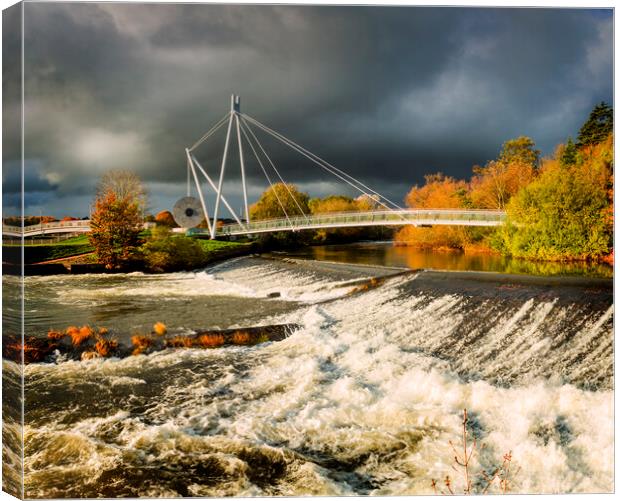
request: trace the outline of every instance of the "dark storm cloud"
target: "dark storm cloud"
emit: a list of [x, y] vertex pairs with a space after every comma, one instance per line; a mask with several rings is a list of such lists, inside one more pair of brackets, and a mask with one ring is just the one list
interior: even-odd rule
[[[242, 109], [399, 202], [411, 185], [422, 180], [424, 174], [439, 170], [458, 177], [468, 177], [472, 167], [495, 157], [504, 140], [523, 134], [532, 136], [545, 153], [577, 131], [594, 103], [612, 98], [612, 11], [532, 9], [321, 7], [27, 3], [26, 8], [26, 156], [41, 165], [35, 178], [53, 181], [47, 190], [55, 195], [45, 202], [52, 212], [68, 211], [67, 200], [79, 200], [84, 206], [100, 173], [110, 168], [132, 168], [150, 185], [153, 210], [169, 207], [184, 190], [185, 171], [184, 150], [227, 111], [230, 92], [242, 95]], [[342, 190], [320, 170], [259, 134], [287, 180], [296, 182], [316, 195]], [[197, 153], [213, 174], [219, 165], [224, 130]], [[256, 164], [248, 166], [252, 197], [266, 185]], [[238, 206], [240, 189], [233, 182], [239, 171], [231, 165], [229, 191], [232, 204]]]

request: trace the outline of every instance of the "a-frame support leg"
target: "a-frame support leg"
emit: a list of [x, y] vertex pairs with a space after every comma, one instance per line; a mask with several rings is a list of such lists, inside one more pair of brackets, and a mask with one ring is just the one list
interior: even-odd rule
[[199, 180], [194, 167], [189, 150], [186, 147], [186, 154], [188, 163], [188, 167], [191, 171], [193, 175], [195, 184], [197, 189], [202, 207], [209, 232], [213, 235], [213, 229], [215, 226], [215, 218], [213, 226], [211, 225], [207, 208], [205, 203], [203, 194], [201, 189]]
[[242, 142], [240, 131], [240, 127], [239, 116], [238, 112], [235, 114], [236, 130], [238, 142], [239, 153], [241, 170], [241, 174], [243, 193], [244, 206], [245, 212], [246, 221], [249, 225], [250, 221], [249, 209], [247, 195], [247, 191], [245, 175], [245, 169]]
[[217, 191], [216, 192], [216, 199], [213, 218], [213, 223], [211, 229], [211, 239], [215, 239], [217, 224], [217, 219], [222, 190], [224, 176], [227, 157], [229, 146], [232, 125], [233, 119], [233, 113], [231, 110], [228, 126], [226, 139], [220, 173]]

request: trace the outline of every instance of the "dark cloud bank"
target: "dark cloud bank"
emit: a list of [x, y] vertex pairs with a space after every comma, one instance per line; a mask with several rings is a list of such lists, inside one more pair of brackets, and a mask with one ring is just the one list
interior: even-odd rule
[[[85, 215], [98, 176], [108, 168], [132, 168], [149, 184], [152, 210], [168, 209], [185, 190], [184, 150], [227, 111], [232, 91], [242, 96], [242, 110], [278, 130], [400, 203], [411, 185], [422, 181], [424, 174], [439, 171], [458, 177], [468, 177], [473, 166], [495, 157], [504, 140], [524, 134], [533, 137], [545, 154], [577, 131], [595, 102], [613, 100], [613, 19], [611, 10], [432, 8], [87, 4], [28, 3], [25, 8], [26, 154], [27, 212]], [[315, 195], [346, 190], [320, 170], [265, 138], [264, 142], [286, 179], [297, 183]], [[214, 174], [221, 155], [224, 131], [197, 154]], [[249, 163], [250, 194], [253, 199], [266, 185], [257, 165]], [[233, 205], [239, 206], [238, 166], [229, 163], [230, 184], [226, 186]], [[10, 191], [20, 185], [11, 171], [18, 163], [5, 155], [4, 178]], [[5, 78], [5, 92], [14, 82]]]

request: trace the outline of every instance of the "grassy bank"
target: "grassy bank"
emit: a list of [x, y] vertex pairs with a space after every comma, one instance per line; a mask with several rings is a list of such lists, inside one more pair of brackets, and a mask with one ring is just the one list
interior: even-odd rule
[[197, 269], [216, 261], [248, 254], [255, 251], [255, 244], [201, 239], [173, 234], [165, 229], [157, 229], [139, 249], [138, 257], [147, 272], [170, 272]]
[[[137, 250], [135, 258], [129, 265], [132, 269], [141, 269], [152, 272], [166, 272], [196, 269], [216, 261], [248, 254], [255, 251], [255, 245], [248, 243], [243, 243], [189, 238], [182, 235], [167, 234], [163, 237], [155, 238], [149, 234], [143, 234], [144, 242]], [[94, 248], [90, 243], [87, 235], [83, 235], [58, 242], [46, 244], [24, 245], [24, 261], [27, 265], [62, 260], [59, 262], [69, 269], [72, 264], [81, 263], [79, 256], [93, 252]], [[9, 263], [19, 263], [21, 259], [21, 245], [3, 245], [3, 261]], [[89, 264], [97, 264], [97, 259], [94, 255], [84, 257]]]
[[[93, 247], [89, 243], [87, 235], [81, 235], [76, 237], [61, 241], [47, 244], [24, 245], [24, 258], [25, 264], [29, 264], [54, 260], [86, 253], [94, 251]], [[3, 260], [6, 262], [20, 262], [21, 245], [9, 245], [3, 244]]]

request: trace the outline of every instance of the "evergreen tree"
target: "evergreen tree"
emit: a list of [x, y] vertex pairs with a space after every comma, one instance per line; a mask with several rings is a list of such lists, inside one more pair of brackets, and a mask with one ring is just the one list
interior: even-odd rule
[[594, 145], [604, 141], [613, 130], [613, 110], [606, 102], [602, 102], [596, 105], [590, 114], [588, 120], [584, 123], [579, 132], [578, 138], [577, 147], [581, 148], [585, 146]]
[[575, 165], [577, 161], [577, 148], [571, 137], [569, 137], [566, 144], [565, 148], [560, 159], [560, 164], [565, 167], [571, 165]]

